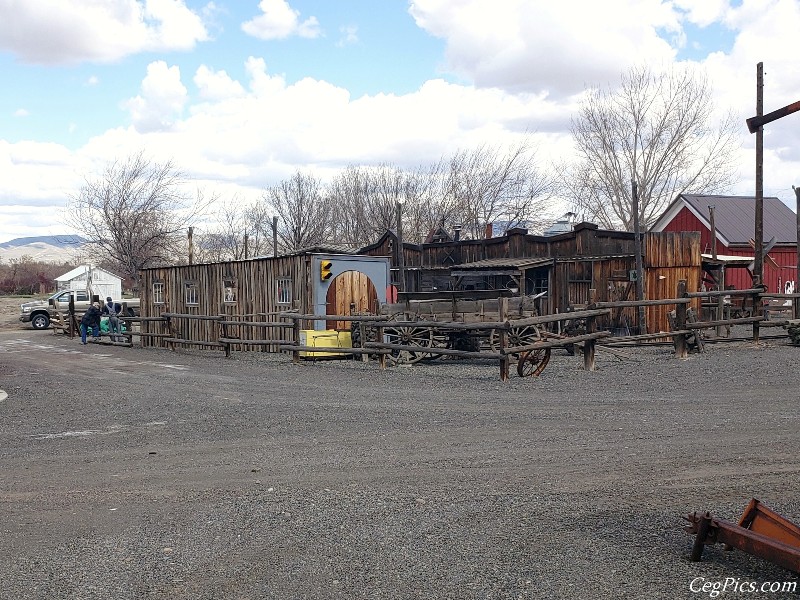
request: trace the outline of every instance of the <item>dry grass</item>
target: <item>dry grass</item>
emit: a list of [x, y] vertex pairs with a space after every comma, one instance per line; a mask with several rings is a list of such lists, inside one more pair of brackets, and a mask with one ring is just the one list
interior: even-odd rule
[[21, 328], [30, 328], [30, 324], [19, 322], [20, 308], [20, 304], [39, 298], [30, 296], [0, 296], [0, 328], [6, 329]]

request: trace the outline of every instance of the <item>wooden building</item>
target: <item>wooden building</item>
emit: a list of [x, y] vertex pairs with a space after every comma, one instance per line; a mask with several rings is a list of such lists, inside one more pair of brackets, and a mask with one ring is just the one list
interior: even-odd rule
[[[389, 262], [387, 258], [344, 254], [315, 249], [310, 251], [276, 257], [224, 262], [152, 268], [141, 270], [141, 317], [158, 317], [165, 313], [214, 316], [219, 315], [265, 321], [275, 321], [279, 312], [292, 310], [307, 314], [349, 314], [353, 312], [377, 312], [379, 304], [385, 302], [389, 276]], [[211, 320], [177, 318], [173, 320], [174, 335], [182, 339], [213, 342], [219, 338], [219, 324]], [[285, 339], [287, 332], [280, 329], [257, 330], [243, 326], [233, 333], [242, 339]], [[143, 345], [163, 345], [159, 338], [143, 337]], [[325, 329], [325, 321], [316, 321], [314, 329]]]
[[[405, 280], [402, 287], [407, 291], [511, 289], [515, 293], [531, 295], [545, 293], [539, 301], [539, 312], [546, 314], [565, 311], [588, 302], [590, 289], [596, 289], [596, 301], [634, 300], [635, 242], [634, 233], [599, 229], [595, 224], [579, 223], [570, 232], [551, 236], [530, 235], [524, 228], [511, 229], [502, 236], [479, 239], [403, 245]], [[696, 233], [656, 233], [643, 235], [646, 298], [675, 297], [678, 279], [686, 279], [690, 291], [698, 291], [701, 279], [700, 236]], [[363, 248], [360, 253], [376, 256], [391, 256], [393, 281], [399, 284], [398, 245], [394, 232], [388, 231], [374, 244]], [[648, 309], [648, 330], [655, 331], [666, 329], [666, 306]], [[639, 329], [636, 311], [626, 310], [606, 325], [615, 328]]]
[[[754, 258], [754, 244], [755, 198], [751, 196], [732, 196], [680, 194], [670, 205], [651, 228], [652, 232], [699, 232], [701, 250], [707, 262], [711, 262], [713, 238], [711, 231], [709, 206], [713, 206], [717, 233], [717, 255], [723, 257], [731, 257], [732, 261], [723, 259], [728, 265], [725, 276], [725, 284], [738, 289], [752, 288], [752, 276], [747, 267]], [[763, 226], [765, 247], [773, 237], [776, 244], [765, 254], [763, 282], [770, 292], [784, 292], [786, 283], [795, 281], [797, 260], [797, 234], [795, 213], [777, 197], [764, 198]], [[750, 260], [735, 260], [745, 258]]]

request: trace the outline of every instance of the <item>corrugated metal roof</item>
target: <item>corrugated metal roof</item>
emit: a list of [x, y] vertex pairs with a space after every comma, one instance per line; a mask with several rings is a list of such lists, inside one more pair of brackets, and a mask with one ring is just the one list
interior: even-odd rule
[[[720, 235], [733, 244], [748, 244], [750, 239], [754, 238], [754, 228], [755, 196], [735, 196], [683, 194], [678, 197], [683, 199], [707, 224], [709, 219], [708, 205], [715, 206], [715, 225]], [[797, 237], [795, 213], [777, 197], [764, 197], [763, 223], [764, 241], [768, 241], [774, 236], [778, 243], [796, 243]]]
[[520, 257], [518, 258], [510, 258], [488, 259], [467, 263], [452, 265], [452, 270], [471, 270], [500, 269], [504, 268], [513, 269], [529, 268], [553, 263], [553, 258], [540, 258]]

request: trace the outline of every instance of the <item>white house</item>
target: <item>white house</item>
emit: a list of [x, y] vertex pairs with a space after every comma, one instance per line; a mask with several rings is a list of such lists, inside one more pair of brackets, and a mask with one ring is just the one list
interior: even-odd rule
[[120, 299], [122, 295], [122, 278], [102, 268], [85, 265], [76, 268], [55, 279], [58, 291], [67, 290], [89, 290], [91, 294], [97, 294], [103, 300], [109, 296], [116, 300]]

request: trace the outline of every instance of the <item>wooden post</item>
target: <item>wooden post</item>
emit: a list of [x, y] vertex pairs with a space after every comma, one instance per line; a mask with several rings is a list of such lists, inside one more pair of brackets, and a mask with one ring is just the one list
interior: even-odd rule
[[273, 257], [277, 257], [278, 255], [277, 231], [278, 218], [277, 216], [273, 216], [272, 221], [273, 246]]
[[75, 337], [75, 329], [77, 329], [77, 322], [75, 314], [75, 295], [73, 292], [69, 297], [68, 311], [69, 313], [69, 335], [71, 339]]
[[[794, 292], [796, 293], [800, 292], [800, 188], [793, 186], [796, 197], [796, 245], [797, 267], [795, 281]], [[794, 319], [800, 319], [800, 298], [792, 298]]]
[[[592, 371], [596, 370], [595, 353], [595, 348], [596, 344], [594, 339], [590, 339], [585, 341], [583, 345], [584, 365], [584, 369], [588, 371]], [[596, 318], [591, 316], [586, 318], [586, 334], [594, 334], [597, 330]], [[596, 289], [589, 289], [589, 304], [586, 309], [590, 310], [594, 307], [596, 296]]]
[[193, 233], [193, 227], [188, 227], [188, 265], [192, 265], [194, 261], [194, 256]]
[[[301, 328], [301, 319], [294, 318], [293, 323], [293, 342], [295, 346], [300, 346]], [[296, 364], [300, 362], [300, 355], [298, 350], [294, 350], [292, 354], [292, 362]]]
[[[507, 346], [507, 339], [508, 333], [505, 328], [501, 328], [499, 332], [499, 343], [501, 356], [500, 363], [500, 377], [501, 381], [507, 381], [509, 377], [510, 356], [504, 353]], [[501, 323], [505, 323], [508, 317], [508, 298], [502, 297], [498, 299], [499, 321]]]
[[406, 291], [405, 272], [405, 266], [404, 247], [402, 223], [402, 203], [398, 200], [396, 203], [396, 225], [397, 229], [396, 233], [397, 237], [398, 255], [398, 267], [399, 271], [398, 280], [398, 289], [402, 292]]
[[[764, 311], [763, 302], [759, 292], [753, 293], [753, 316], [759, 316], [763, 315]], [[753, 322], [753, 342], [757, 344], [760, 340], [760, 331], [759, 322]]]
[[[220, 321], [222, 336], [222, 338], [228, 338], [228, 332], [226, 320], [227, 320], [227, 315], [220, 315], [221, 323]], [[226, 358], [230, 358], [231, 354], [231, 344], [228, 342], [223, 342], [224, 346]]]
[[[171, 339], [173, 339], [177, 337], [170, 317], [165, 317], [165, 327]], [[168, 342], [170, 350], [174, 352], [176, 348], [173, 341]]]
[[[754, 229], [755, 255], [753, 274], [753, 287], [757, 287], [763, 284], [763, 126], [759, 126], [756, 132], [755, 201], [755, 225]], [[763, 116], [763, 62], [758, 62], [757, 67], [757, 104], [756, 109], [757, 117]], [[754, 341], [756, 341], [757, 333], [754, 325]]]
[[[712, 240], [711, 250], [712, 252], [712, 259], [716, 262], [718, 258], [717, 249], [717, 230], [715, 224], [715, 205], [708, 205], [710, 225]], [[724, 289], [724, 266], [721, 264], [717, 264], [718, 269], [717, 274], [717, 289], [721, 291]], [[720, 320], [724, 319], [724, 299], [721, 295], [717, 297], [717, 303], [716, 320]], [[722, 338], [724, 326], [718, 325], [716, 328], [716, 336]]]
[[243, 254], [243, 258], [246, 260], [250, 259], [249, 258], [249, 237], [247, 233], [244, 234]]
[[[384, 343], [384, 330], [382, 326], [376, 326], [376, 341], [379, 343]], [[379, 355], [379, 365], [381, 370], [385, 370], [386, 366], [386, 354], [382, 352]]]
[[[686, 334], [680, 334], [674, 337], [675, 353], [676, 358], [684, 359], [688, 357], [688, 352]], [[685, 330], [687, 319], [687, 304], [683, 303], [676, 304], [676, 330]], [[677, 294], [677, 298], [681, 298], [685, 297], [686, 291], [686, 280], [679, 280]]]
[[[639, 212], [638, 189], [635, 179], [632, 183], [633, 213], [633, 220], [635, 240], [636, 291], [636, 300], [640, 302], [644, 300], [644, 283], [643, 260], [642, 239], [640, 225]], [[639, 329], [639, 334], [647, 334], [646, 311], [645, 306], [641, 305], [638, 307]]]

